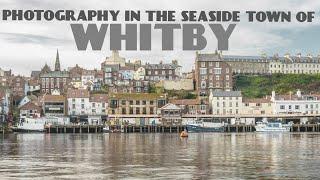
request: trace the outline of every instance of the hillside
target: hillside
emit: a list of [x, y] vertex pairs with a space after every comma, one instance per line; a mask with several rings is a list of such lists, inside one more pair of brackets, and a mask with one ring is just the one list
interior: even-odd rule
[[320, 93], [320, 74], [313, 75], [305, 74], [274, 74], [272, 75], [239, 75], [235, 76], [234, 80], [234, 84], [235, 90], [241, 90], [244, 97], [257, 98], [263, 97], [266, 95], [270, 95], [272, 90], [276, 90], [276, 93], [285, 94], [290, 92], [290, 91], [294, 92], [298, 89], [305, 93]]

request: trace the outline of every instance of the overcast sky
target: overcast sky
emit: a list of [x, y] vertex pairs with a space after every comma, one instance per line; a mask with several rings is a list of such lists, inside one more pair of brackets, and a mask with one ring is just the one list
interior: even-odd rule
[[[301, 52], [303, 54], [312, 53], [314, 56], [320, 53], [319, 44], [320, 40], [319, 36], [320, 30], [319, 22], [320, 18], [320, 1], [308, 0], [303, 1], [299, 0], [267, 0], [261, 1], [243, 0], [239, 1], [229, 0], [218, 1], [212, 0], [194, 0], [190, 1], [184, 0], [126, 0], [106, 1], [92, 0], [83, 2], [68, 0], [1, 0], [0, 5], [1, 9], [46, 9], [50, 10], [65, 9], [78, 10], [82, 9], [127, 10], [174, 10], [178, 11], [187, 10], [238, 10], [244, 12], [248, 10], [276, 10], [291, 11], [295, 12], [300, 11], [317, 11], [315, 22], [311, 23], [247, 23], [245, 18], [241, 17], [241, 22], [236, 27], [230, 38], [229, 47], [229, 51], [223, 54], [242, 55], [260, 55], [264, 53], [271, 55], [275, 53], [282, 55], [287, 52], [293, 54]], [[100, 69], [100, 64], [105, 58], [111, 54], [109, 47], [109, 39], [108, 32], [102, 51], [92, 51], [90, 45], [86, 51], [78, 51], [74, 40], [70, 26], [70, 22], [47, 22], [43, 21], [39, 22], [34, 21], [30, 22], [11, 22], [9, 21], [0, 23], [0, 67], [7, 70], [12, 69], [15, 74], [30, 75], [31, 70], [39, 70], [46, 62], [53, 68], [56, 49], [59, 49], [62, 68], [65, 69], [76, 64], [91, 69], [95, 68]], [[139, 59], [145, 62], [156, 63], [160, 61], [169, 62], [173, 59], [177, 59], [183, 66], [185, 70], [190, 70], [194, 65], [195, 51], [182, 51], [182, 47], [181, 32], [175, 33], [174, 45], [175, 51], [161, 51], [161, 32], [155, 30], [152, 34], [152, 51], [120, 51], [120, 54], [128, 60]], [[205, 36], [208, 42], [207, 47], [203, 52], [214, 52], [217, 47], [215, 37], [206, 23], [203, 23], [206, 28]]]

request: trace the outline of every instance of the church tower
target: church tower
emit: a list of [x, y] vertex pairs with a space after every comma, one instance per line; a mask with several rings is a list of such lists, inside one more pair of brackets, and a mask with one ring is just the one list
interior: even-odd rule
[[56, 55], [55, 67], [55, 71], [61, 71], [60, 65], [59, 54], [58, 49]]

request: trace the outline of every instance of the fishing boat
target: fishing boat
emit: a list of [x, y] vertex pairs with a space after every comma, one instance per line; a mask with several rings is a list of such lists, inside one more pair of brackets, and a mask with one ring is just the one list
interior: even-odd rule
[[15, 126], [11, 129], [15, 132], [45, 132], [45, 127], [46, 123], [45, 119], [39, 118], [27, 118], [20, 122]]
[[211, 120], [208, 120], [203, 119], [199, 120], [193, 121], [187, 123], [186, 126], [188, 132], [224, 132], [224, 122], [215, 122]]
[[279, 122], [257, 122], [256, 127], [255, 125], [256, 132], [290, 132], [290, 128], [291, 130], [292, 125], [291, 123], [287, 124], [283, 124]]

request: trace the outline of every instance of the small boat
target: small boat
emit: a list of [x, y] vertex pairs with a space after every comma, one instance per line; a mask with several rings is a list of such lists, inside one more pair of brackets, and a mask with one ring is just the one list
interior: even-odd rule
[[188, 132], [224, 132], [224, 123], [222, 122], [215, 122], [207, 120], [198, 120], [196, 121], [190, 122], [186, 124], [186, 129], [187, 127]]
[[292, 126], [292, 124], [283, 124], [279, 122], [257, 122], [256, 127], [255, 125], [256, 132], [290, 132], [290, 130]]
[[18, 123], [16, 126], [12, 127], [13, 132], [45, 132], [45, 128], [46, 122], [44, 119], [38, 118], [40, 119], [27, 118], [22, 122]]
[[185, 131], [183, 131], [180, 133], [180, 137], [188, 137], [188, 135], [187, 131], [183, 130]]

